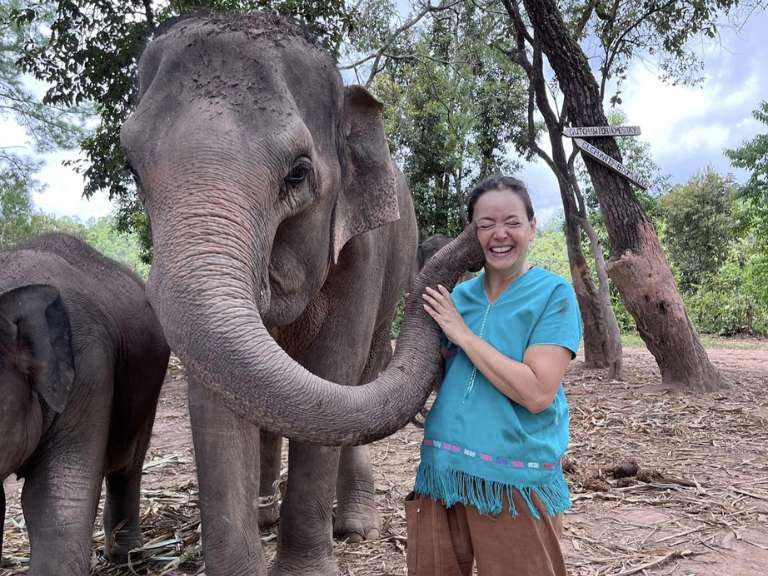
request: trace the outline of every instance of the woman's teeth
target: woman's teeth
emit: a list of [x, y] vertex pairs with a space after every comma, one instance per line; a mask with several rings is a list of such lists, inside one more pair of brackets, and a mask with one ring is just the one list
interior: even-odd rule
[[498, 254], [502, 254], [510, 252], [513, 248], [509, 246], [505, 247], [493, 247], [489, 250], [493, 253]]

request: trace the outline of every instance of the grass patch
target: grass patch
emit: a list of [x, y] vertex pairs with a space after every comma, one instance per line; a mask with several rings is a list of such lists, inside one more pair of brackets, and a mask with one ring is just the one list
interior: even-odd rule
[[[700, 340], [705, 349], [725, 349], [748, 350], [764, 349], [768, 348], [768, 339], [751, 337], [734, 337], [728, 338], [720, 336], [708, 334], [700, 334]], [[621, 335], [622, 345], [628, 347], [645, 347], [644, 342], [637, 333], [624, 333]]]

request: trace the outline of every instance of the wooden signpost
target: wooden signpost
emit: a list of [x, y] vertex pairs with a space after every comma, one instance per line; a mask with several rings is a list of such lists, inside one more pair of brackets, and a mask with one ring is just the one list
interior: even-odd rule
[[622, 164], [599, 149], [579, 137], [635, 136], [641, 134], [639, 126], [597, 126], [595, 127], [569, 127], [563, 129], [563, 135], [571, 137], [578, 148], [602, 164], [618, 173], [642, 189], [647, 189], [651, 186], [646, 180], [631, 171]]
[[633, 136], [640, 135], [641, 131], [639, 126], [597, 126], [595, 127], [568, 127], [563, 129], [563, 134], [568, 137], [594, 137], [617, 136]]
[[594, 146], [579, 138], [574, 138], [574, 142], [579, 149], [586, 153], [602, 164], [612, 169], [626, 178], [631, 182], [643, 189], [647, 189], [651, 186], [647, 181], [633, 173], [622, 164]]

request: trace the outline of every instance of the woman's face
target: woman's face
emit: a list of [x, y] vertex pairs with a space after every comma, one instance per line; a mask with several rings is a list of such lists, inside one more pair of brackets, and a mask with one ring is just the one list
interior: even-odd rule
[[512, 274], [522, 272], [522, 268], [525, 264], [529, 246], [535, 235], [536, 219], [528, 220], [525, 205], [521, 198], [513, 191], [505, 189], [485, 192], [476, 201], [473, 213], [473, 220], [477, 225], [478, 239], [484, 251], [486, 270], [490, 270]]

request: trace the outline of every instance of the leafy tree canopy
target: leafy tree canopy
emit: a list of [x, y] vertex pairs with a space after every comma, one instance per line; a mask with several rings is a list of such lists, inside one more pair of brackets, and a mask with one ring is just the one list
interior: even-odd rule
[[639, 0], [635, 1], [617, 0], [561, 0], [559, 4], [574, 40], [580, 41], [589, 55], [597, 59], [601, 80], [601, 95], [605, 97], [609, 79], [615, 81], [615, 93], [610, 96], [611, 104], [621, 104], [621, 88], [633, 58], [650, 56], [655, 59], [660, 68], [662, 78], [675, 83], [695, 84], [702, 80], [702, 60], [689, 41], [695, 37], [716, 38], [720, 27], [729, 19], [736, 22], [750, 14], [752, 9], [760, 5], [761, 0]]
[[12, 245], [31, 234], [31, 222], [33, 210], [30, 191], [37, 185], [26, 172], [15, 170], [11, 168], [0, 169], [0, 249]]
[[[61, 106], [43, 105], [33, 93], [18, 68], [17, 60], [22, 56], [25, 40], [39, 41], [42, 37], [41, 29], [43, 24], [51, 20], [52, 16], [49, 5], [42, 6], [38, 18], [25, 24], [16, 23], [11, 17], [22, 5], [21, 0], [0, 0], [0, 119], [14, 121], [24, 129], [32, 149], [37, 152], [46, 152], [56, 149], [74, 147], [80, 135], [81, 111]], [[40, 166], [16, 147], [0, 147], [0, 167], [3, 171], [3, 185], [14, 186], [19, 183], [28, 181], [28, 175]]]
[[689, 291], [707, 280], [708, 276], [715, 274], [722, 264], [728, 252], [727, 248], [735, 233], [732, 206], [735, 191], [733, 178], [721, 176], [712, 170], [708, 169], [685, 184], [676, 186], [661, 198], [661, 205], [664, 211], [667, 229], [666, 245], [671, 259], [679, 272], [681, 289]]
[[497, 51], [488, 45], [486, 39], [498, 24], [497, 18], [484, 13], [470, 5], [457, 7], [434, 14], [428, 27], [392, 46], [389, 60], [373, 82], [373, 90], [385, 103], [385, 123], [395, 157], [404, 168], [416, 203], [420, 229], [423, 237], [437, 233], [454, 234], [463, 229], [465, 200], [468, 189], [479, 179], [492, 173], [517, 169], [519, 165], [513, 157], [526, 155], [525, 140], [527, 125], [525, 114], [526, 91], [519, 70]]
[[75, 164], [85, 177], [85, 195], [89, 197], [99, 190], [107, 191], [110, 198], [119, 201], [118, 225], [125, 230], [141, 224], [132, 177], [124, 170], [125, 159], [119, 144], [119, 129], [132, 107], [133, 80], [140, 54], [159, 23], [179, 13], [203, 9], [231, 12], [265, 9], [293, 16], [305, 22], [311, 29], [334, 52], [352, 25], [352, 13], [342, 0], [319, 2], [312, 0], [174, 0], [168, 3], [148, 0], [14, 0], [9, 12], [17, 26], [27, 26], [39, 20], [42, 15], [53, 12], [49, 36], [28, 33], [24, 40], [24, 54], [20, 61], [23, 67], [51, 86], [43, 101], [51, 105], [69, 105], [92, 102], [100, 119], [99, 126], [80, 141], [87, 161]]
[[[736, 149], [726, 151], [726, 155], [730, 158], [733, 165], [751, 171], [750, 176], [744, 187], [740, 190], [740, 194], [746, 199], [749, 207], [743, 215], [742, 219], [759, 229], [759, 236], [764, 247], [768, 250], [768, 132], [759, 134]], [[753, 113], [755, 118], [768, 127], [768, 101], [764, 101], [758, 110]]]

